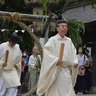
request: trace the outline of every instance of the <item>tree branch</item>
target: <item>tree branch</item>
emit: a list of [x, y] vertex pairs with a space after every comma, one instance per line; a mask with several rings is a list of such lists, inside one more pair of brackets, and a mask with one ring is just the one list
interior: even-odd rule
[[38, 81], [33, 88], [22, 96], [32, 96], [32, 95], [37, 89], [37, 87]]
[[[30, 22], [35, 21], [42, 21], [43, 18], [48, 18], [50, 16], [37, 15], [27, 14], [23, 14], [19, 13], [18, 15], [19, 15], [18, 21], [26, 21]], [[0, 18], [2, 19], [6, 19], [12, 21], [12, 14], [14, 14], [14, 12], [10, 12], [0, 11]], [[55, 19], [50, 20], [52, 21], [56, 21], [54, 20], [57, 18], [55, 17], [54, 16]]]
[[32, 38], [33, 40], [34, 38], [34, 42], [35, 41], [40, 53], [41, 57], [42, 59], [43, 57], [43, 50], [40, 43], [38, 39], [35, 35], [34, 32], [33, 34], [31, 28], [30, 28], [27, 26], [22, 22], [18, 22], [20, 21], [16, 22], [16, 25], [17, 23], [20, 27], [28, 32]]

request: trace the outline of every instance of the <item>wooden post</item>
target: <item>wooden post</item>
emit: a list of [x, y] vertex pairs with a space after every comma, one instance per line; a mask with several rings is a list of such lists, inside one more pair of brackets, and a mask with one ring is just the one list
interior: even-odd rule
[[[45, 19], [49, 18], [49, 16], [37, 15], [28, 14], [24, 14], [18, 13], [19, 16], [18, 21], [26, 21], [30, 22], [35, 21], [42, 21], [42, 19], [47, 20]], [[0, 11], [0, 19], [4, 19], [12, 21], [12, 17], [13, 19], [12, 15], [15, 13], [13, 12]], [[53, 18], [49, 21], [57, 21], [55, 19], [57, 19], [59, 17], [54, 15], [54, 18]], [[48, 22], [48, 24], [49, 24], [49, 23]]]
[[64, 50], [64, 45], [66, 44], [62, 43], [61, 42], [60, 54], [59, 60], [62, 61], [63, 54]]
[[5, 62], [6, 64], [8, 60], [9, 50], [6, 50], [5, 58]]
[[49, 26], [48, 26], [45, 36], [45, 44], [48, 40], [48, 36], [49, 32]]

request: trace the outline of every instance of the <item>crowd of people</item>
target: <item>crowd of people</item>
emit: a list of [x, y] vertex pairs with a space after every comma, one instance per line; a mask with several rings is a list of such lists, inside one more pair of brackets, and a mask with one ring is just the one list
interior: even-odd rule
[[[90, 50], [86, 49], [84, 51], [82, 47], [79, 47], [78, 50], [78, 63], [79, 67], [78, 70], [79, 70], [76, 83], [75, 87], [74, 87], [76, 94], [80, 95], [85, 94], [89, 91], [91, 86], [91, 82], [90, 77], [91, 79], [90, 75], [91, 77], [91, 72], [92, 68], [91, 70], [91, 65], [90, 65], [92, 61], [92, 57], [90, 56], [89, 55], [89, 51]], [[27, 72], [29, 72], [30, 76], [29, 74], [29, 79], [28, 90], [32, 89], [36, 83], [39, 78], [39, 75], [37, 70], [36, 69], [40, 70], [38, 68], [39, 63], [38, 65], [37, 56], [40, 60], [41, 63], [41, 58], [39, 54], [38, 53], [38, 48], [36, 47], [35, 46], [32, 50], [32, 55], [30, 56], [27, 55], [26, 51], [23, 52], [22, 63], [22, 74], [24, 75], [23, 78], [21, 74], [21, 85], [23, 80], [24, 80], [26, 73]], [[25, 61], [25, 65], [24, 63]]]
[[[90, 75], [91, 77], [91, 72], [92, 68], [91, 70], [91, 64], [90, 66], [92, 59], [91, 55], [90, 57], [89, 55], [89, 51], [90, 50], [86, 49], [84, 51], [82, 47], [79, 47], [78, 50], [78, 66], [79, 64], [78, 72], [79, 70], [78, 74], [76, 84], [74, 88], [76, 93], [76, 94], [80, 95], [85, 94], [89, 91], [91, 86], [91, 82], [90, 77], [91, 79]], [[38, 58], [39, 58], [41, 62], [41, 58], [39, 54], [38, 53], [38, 48], [36, 47], [34, 47], [32, 51], [32, 55], [30, 56], [27, 55], [26, 51], [23, 52], [22, 67], [22, 74], [26, 75], [26, 72], [29, 72], [30, 76], [29, 74], [29, 79], [28, 90], [32, 89], [36, 83], [39, 78], [39, 75], [37, 70], [36, 69], [40, 70], [38, 68], [37, 54], [38, 54]], [[21, 74], [21, 80], [22, 78], [21, 83], [22, 81], [22, 79], [23, 81], [25, 77], [24, 75], [23, 78]], [[24, 61], [25, 63], [25, 64], [23, 63]]]
[[[78, 74], [76, 84], [74, 88], [76, 93], [76, 94], [80, 95], [85, 94], [89, 91], [91, 86], [91, 82], [90, 77], [91, 79], [90, 75], [91, 77], [91, 72], [92, 68], [91, 70], [91, 64], [90, 66], [92, 59], [91, 55], [90, 57], [89, 55], [89, 51], [90, 50], [86, 49], [84, 51], [82, 47], [79, 47], [78, 50], [78, 64], [79, 66], [78, 70]], [[39, 75], [37, 70], [41, 70], [38, 68], [39, 63], [38, 65], [37, 56], [40, 60], [41, 63], [41, 58], [39, 54], [38, 53], [38, 48], [36, 47], [35, 46], [32, 50], [32, 55], [30, 56], [29, 57], [26, 51], [23, 52], [22, 61], [22, 67], [21, 82], [22, 85], [22, 82], [24, 79], [27, 72], [30, 74], [29, 77], [29, 79], [28, 90], [32, 89], [36, 83], [39, 78]]]

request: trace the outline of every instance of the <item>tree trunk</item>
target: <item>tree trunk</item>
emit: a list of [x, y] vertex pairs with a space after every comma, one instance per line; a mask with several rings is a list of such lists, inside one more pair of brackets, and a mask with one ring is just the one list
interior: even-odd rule
[[45, 44], [48, 40], [49, 30], [49, 26], [48, 26], [45, 36]]
[[49, 25], [52, 19], [53, 16], [54, 15], [50, 14], [48, 19], [47, 20], [43, 30], [42, 34], [45, 35]]

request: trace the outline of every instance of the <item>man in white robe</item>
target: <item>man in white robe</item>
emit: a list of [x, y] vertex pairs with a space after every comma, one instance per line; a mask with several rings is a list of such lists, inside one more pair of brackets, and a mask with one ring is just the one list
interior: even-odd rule
[[[37, 95], [41, 96], [41, 95], [45, 93], [45, 96], [75, 96], [75, 93], [73, 88], [75, 84], [77, 75], [78, 68], [77, 70], [78, 64], [78, 59], [76, 54], [76, 50], [70, 38], [66, 37], [65, 34], [66, 34], [68, 30], [67, 26], [67, 22], [65, 21], [60, 20], [58, 21], [57, 21], [56, 25], [56, 29], [58, 32], [58, 34], [50, 38], [48, 42], [45, 45], [43, 51], [43, 59], [41, 69], [38, 85], [37, 90]], [[63, 58], [62, 61], [59, 61], [60, 49], [61, 43], [64, 43], [65, 45], [63, 54]]]
[[[18, 44], [15, 43], [17, 43], [17, 39], [18, 37], [16, 33], [13, 33], [11, 36], [9, 41], [4, 43], [0, 44], [0, 96], [17, 96], [17, 87], [20, 86], [20, 82], [21, 66], [21, 58], [22, 56], [21, 51]], [[5, 55], [7, 49], [9, 52], [7, 63], [5, 63]]]

